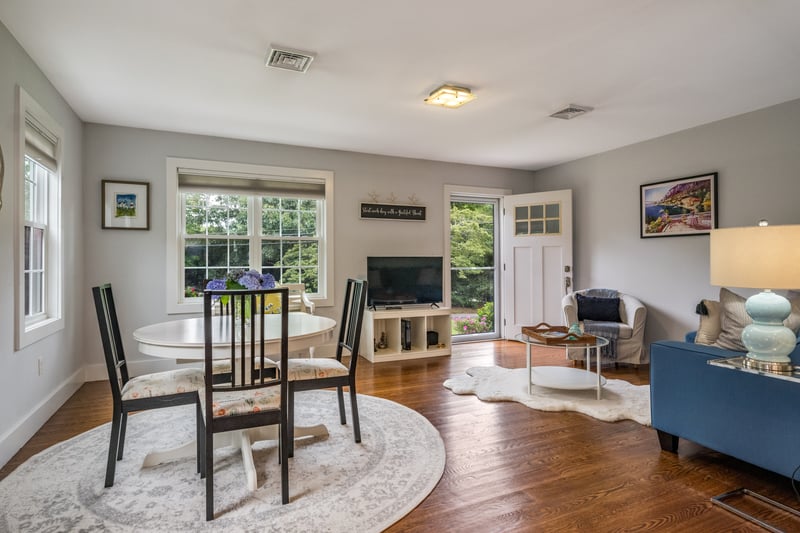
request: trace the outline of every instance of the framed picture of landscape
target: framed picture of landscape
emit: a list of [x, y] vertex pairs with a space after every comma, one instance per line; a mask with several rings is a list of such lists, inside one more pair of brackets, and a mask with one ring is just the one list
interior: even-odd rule
[[149, 183], [141, 181], [130, 181], [102, 180], [102, 229], [136, 229], [149, 230]]
[[640, 186], [640, 216], [641, 238], [681, 236], [707, 234], [717, 227], [717, 172], [663, 181]]

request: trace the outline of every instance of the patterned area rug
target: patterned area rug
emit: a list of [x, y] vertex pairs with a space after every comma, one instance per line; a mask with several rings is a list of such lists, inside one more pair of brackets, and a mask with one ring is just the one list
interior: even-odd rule
[[326, 424], [330, 436], [298, 439], [289, 468], [290, 504], [280, 504], [280, 473], [275, 440], [253, 444], [259, 487], [254, 493], [246, 490], [240, 451], [230, 447], [215, 450], [215, 521], [205, 522], [205, 482], [196, 473], [195, 457], [143, 469], [142, 461], [146, 452], [178, 446], [194, 438], [195, 431], [194, 406], [183, 406], [140, 413], [129, 417], [124, 459], [118, 462], [114, 487], [103, 488], [110, 423], [45, 450], [28, 460], [0, 483], [0, 531], [44, 531], [185, 532], [193, 531], [326, 532], [380, 532], [407, 514], [433, 490], [444, 471], [445, 449], [438, 431], [423, 416], [399, 404], [372, 396], [358, 395], [362, 443], [353, 442], [352, 425], [340, 426], [335, 392], [327, 391], [297, 392], [296, 425]]
[[596, 400], [596, 390], [559, 390], [533, 386], [531, 395], [527, 394], [527, 368], [510, 369], [494, 366], [492, 367], [474, 367], [467, 370], [465, 375], [446, 380], [443, 386], [458, 394], [473, 394], [483, 401], [515, 401], [534, 409], [545, 411], [575, 411], [597, 419], [610, 422], [627, 419], [649, 426], [651, 422], [650, 413], [650, 385], [636, 386], [624, 380], [609, 379], [602, 390], [602, 399]]

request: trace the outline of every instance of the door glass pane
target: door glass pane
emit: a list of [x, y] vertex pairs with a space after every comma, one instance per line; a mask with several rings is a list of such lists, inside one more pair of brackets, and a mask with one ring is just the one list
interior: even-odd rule
[[[497, 292], [495, 263], [497, 210], [495, 202], [462, 200], [451, 202], [450, 223], [451, 262], [450, 269], [452, 315], [451, 319], [452, 334], [461, 340], [482, 336], [497, 337], [497, 330], [494, 318], [494, 303]], [[515, 227], [527, 234], [528, 226], [528, 206], [515, 208]]]

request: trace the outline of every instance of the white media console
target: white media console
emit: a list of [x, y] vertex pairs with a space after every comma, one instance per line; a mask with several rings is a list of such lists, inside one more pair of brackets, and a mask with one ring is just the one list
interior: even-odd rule
[[[447, 308], [432, 308], [424, 306], [414, 306], [397, 309], [365, 310], [360, 343], [360, 354], [372, 362], [379, 362], [451, 355], [451, 310]], [[438, 343], [428, 346], [428, 332], [437, 332]], [[386, 347], [381, 348], [376, 347], [384, 334]], [[405, 345], [404, 347], [404, 328], [408, 328]]]

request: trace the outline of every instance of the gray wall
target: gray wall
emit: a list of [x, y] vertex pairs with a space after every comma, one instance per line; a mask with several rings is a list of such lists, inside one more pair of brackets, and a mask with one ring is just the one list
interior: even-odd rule
[[[5, 177], [2, 192], [3, 206], [0, 212], [0, 292], [3, 296], [3, 303], [0, 307], [0, 405], [4, 406], [0, 411], [0, 465], [4, 464], [13, 454], [83, 382], [83, 291], [83, 219], [81, 213], [84, 204], [82, 193], [82, 123], [4, 26], [0, 24], [0, 138], [5, 161]], [[14, 351], [14, 284], [15, 236], [17, 220], [16, 198], [20, 184], [17, 162], [17, 85], [23, 87], [65, 130], [62, 176], [63, 225], [65, 284], [65, 329], [20, 351]], [[38, 375], [37, 362], [41, 357], [44, 367], [43, 375]]]
[[719, 289], [709, 284], [709, 239], [708, 235], [639, 239], [639, 186], [643, 184], [718, 171], [719, 227], [752, 226], [762, 217], [772, 224], [800, 224], [800, 143], [800, 99], [547, 169], [535, 173], [535, 190], [573, 188], [575, 282], [578, 288], [612, 287], [639, 297], [648, 307], [646, 343], [661, 339], [681, 339], [687, 331], [696, 329], [698, 321], [693, 309], [700, 298], [717, 298]]
[[[131, 335], [133, 329], [146, 324], [178, 317], [166, 315], [165, 286], [165, 158], [169, 156], [334, 171], [334, 289], [341, 291], [346, 277], [365, 277], [367, 255], [443, 255], [446, 215], [443, 211], [443, 185], [450, 184], [508, 188], [517, 193], [530, 192], [533, 185], [531, 172], [362, 154], [93, 124], [85, 126], [85, 157], [83, 191], [88, 201], [84, 208], [85, 254], [85, 290], [98, 283], [112, 282], [117, 302], [125, 302], [121, 312], [121, 325], [129, 359], [142, 361], [138, 369], [154, 370], [174, 365], [169, 361], [152, 359], [137, 354]], [[103, 178], [111, 178], [149, 181], [151, 188], [151, 231], [102, 230], [99, 196]], [[393, 193], [401, 203], [414, 193], [427, 208], [426, 222], [361, 220], [359, 216], [359, 201], [370, 200], [369, 192], [375, 192], [385, 199]], [[95, 324], [87, 320], [84, 330], [89, 378], [103, 379], [102, 352]], [[317, 314], [335, 316], [340, 303], [337, 298], [331, 308], [318, 308]], [[86, 315], [92, 312], [88, 298], [83, 305]]]

